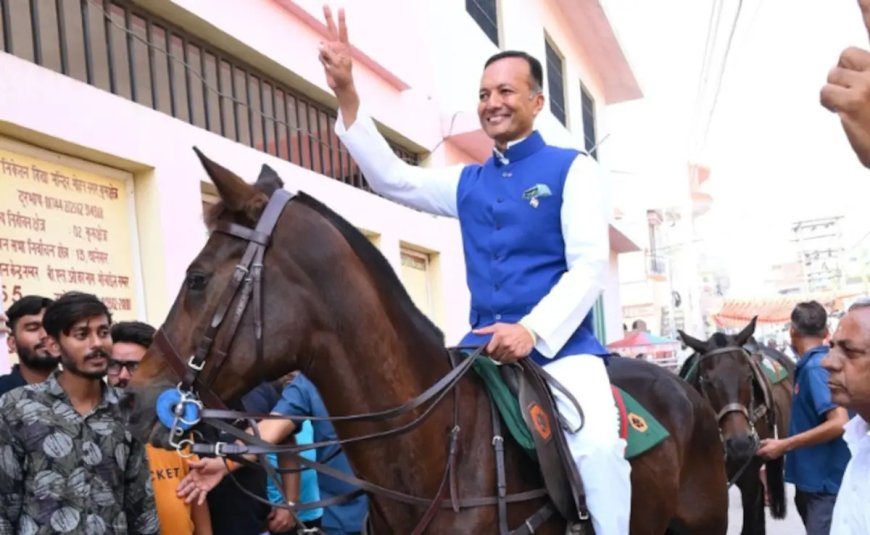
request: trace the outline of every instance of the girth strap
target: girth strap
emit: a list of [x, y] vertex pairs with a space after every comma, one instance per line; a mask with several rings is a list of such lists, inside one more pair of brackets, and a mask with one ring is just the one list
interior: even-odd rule
[[493, 433], [492, 444], [494, 449], [497, 481], [497, 491], [496, 495], [498, 502], [497, 504], [499, 535], [508, 535], [509, 530], [507, 516], [507, 504], [505, 498], [507, 494], [507, 489], [504, 456], [504, 439], [502, 435], [501, 417], [496, 408], [494, 401], [490, 399], [490, 403]]

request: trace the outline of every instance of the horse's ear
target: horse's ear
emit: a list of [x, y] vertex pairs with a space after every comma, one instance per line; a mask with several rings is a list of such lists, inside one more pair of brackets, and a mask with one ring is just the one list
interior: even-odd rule
[[216, 187], [222, 200], [230, 212], [245, 212], [251, 219], [256, 220], [268, 200], [266, 196], [232, 172], [206, 157], [198, 148], [194, 147], [194, 151], [200, 160], [204, 168]]
[[677, 331], [681, 339], [687, 346], [695, 351], [695, 352], [700, 354], [706, 352], [706, 343], [691, 336], [680, 330]]
[[756, 327], [757, 317], [758, 316], [754, 316], [748, 325], [736, 335], [734, 337], [735, 342], [741, 347], [746, 344], [753, 335]]
[[263, 164], [256, 184], [257, 188], [264, 192], [265, 194], [270, 196], [275, 191], [283, 188], [284, 184], [282, 180], [274, 169], [267, 165]]

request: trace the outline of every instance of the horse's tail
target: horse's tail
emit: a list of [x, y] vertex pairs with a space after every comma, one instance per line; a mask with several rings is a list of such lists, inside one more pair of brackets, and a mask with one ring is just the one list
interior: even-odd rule
[[777, 459], [768, 461], [765, 464], [766, 470], [767, 486], [770, 498], [770, 511], [772, 516], [776, 519], [781, 519], [785, 518], [787, 510], [784, 475], [784, 456]]

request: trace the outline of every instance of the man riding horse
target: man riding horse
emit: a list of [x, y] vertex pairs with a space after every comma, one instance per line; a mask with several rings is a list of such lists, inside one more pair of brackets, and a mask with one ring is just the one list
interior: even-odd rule
[[[324, 9], [330, 39], [323, 43], [319, 52], [329, 85], [338, 99], [340, 114], [335, 129], [375, 191], [392, 200], [423, 211], [460, 219], [471, 304], [471, 330], [462, 340], [462, 345], [485, 345], [490, 357], [504, 364], [531, 357], [573, 394], [583, 407], [582, 429], [575, 433], [566, 431], [566, 441], [585, 485], [594, 528], [599, 535], [628, 534], [631, 497], [630, 465], [624, 458], [625, 442], [618, 436], [616, 412], [603, 356], [608, 353], [593, 334], [591, 309], [602, 292], [608, 257], [607, 216], [602, 181], [596, 161], [586, 153], [547, 145], [534, 127], [534, 120], [544, 107], [541, 62], [523, 52], [506, 51], [487, 60], [480, 83], [478, 109], [481, 128], [496, 143], [492, 155], [485, 163], [436, 169], [410, 166], [395, 156], [369, 116], [362, 111], [352, 75], [351, 50], [343, 11], [339, 11], [337, 27], [328, 7]], [[558, 408], [576, 429], [582, 419], [560, 391], [554, 391]]]

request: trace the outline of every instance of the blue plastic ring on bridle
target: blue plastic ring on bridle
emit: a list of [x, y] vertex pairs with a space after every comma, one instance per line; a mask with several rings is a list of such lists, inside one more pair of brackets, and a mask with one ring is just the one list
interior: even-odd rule
[[[170, 429], [174, 426], [184, 431], [189, 430], [199, 419], [199, 408], [196, 403], [184, 399], [180, 391], [175, 388], [165, 390], [160, 394], [156, 402], [156, 411], [158, 418], [163, 425]], [[177, 419], [175, 412], [176, 407], [179, 403], [183, 403], [183, 410], [181, 416]]]

